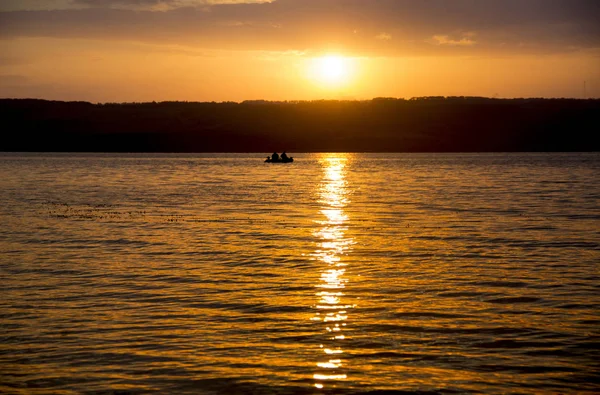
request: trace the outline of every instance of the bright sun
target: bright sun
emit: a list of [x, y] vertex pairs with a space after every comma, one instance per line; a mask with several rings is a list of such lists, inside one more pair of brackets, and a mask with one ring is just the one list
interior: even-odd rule
[[344, 57], [335, 55], [329, 55], [312, 59], [310, 66], [310, 78], [323, 85], [338, 86], [346, 83], [350, 75], [350, 63], [348, 59]]

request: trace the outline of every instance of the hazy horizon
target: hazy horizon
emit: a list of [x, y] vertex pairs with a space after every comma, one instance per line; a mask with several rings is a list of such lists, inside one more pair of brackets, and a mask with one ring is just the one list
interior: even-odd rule
[[290, 104], [307, 102], [365, 102], [381, 100], [393, 100], [404, 101], [434, 99], [473, 99], [496, 100], [600, 100], [600, 97], [596, 98], [589, 97], [585, 98], [557, 97], [497, 97], [475, 96], [454, 96], [432, 95], [430, 96], [400, 97], [380, 96], [368, 98], [342, 98], [344, 99], [328, 98], [300, 99], [290, 99], [272, 100], [256, 98], [237, 100], [223, 100], [219, 101], [215, 100], [179, 100], [175, 99], [171, 100], [126, 101], [119, 100], [113, 101], [104, 101], [72, 100], [50, 99], [42, 97], [0, 97], [0, 100], [33, 100], [46, 101], [69, 102], [80, 102], [89, 103], [95, 105], [120, 104], [185, 103], [196, 103], [200, 104], [207, 103], [227, 104], [225, 103], [246, 104], [271, 104], [288, 103]]

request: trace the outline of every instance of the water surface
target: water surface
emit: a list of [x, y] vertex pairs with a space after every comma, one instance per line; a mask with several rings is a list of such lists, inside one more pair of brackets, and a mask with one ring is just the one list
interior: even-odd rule
[[442, 393], [597, 393], [600, 365], [600, 269], [600, 154], [296, 154], [294, 164], [262, 164], [263, 155], [0, 154], [0, 295], [0, 392], [29, 394], [122, 393], [266, 394], [375, 392], [387, 390]]

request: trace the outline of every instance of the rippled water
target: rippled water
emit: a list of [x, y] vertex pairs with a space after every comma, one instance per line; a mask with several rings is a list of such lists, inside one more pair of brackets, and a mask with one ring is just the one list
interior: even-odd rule
[[600, 367], [600, 154], [332, 154], [296, 155], [293, 165], [263, 164], [261, 155], [187, 155], [0, 154], [0, 393], [124, 393], [265, 394], [378, 392], [383, 390], [470, 393], [596, 393]]

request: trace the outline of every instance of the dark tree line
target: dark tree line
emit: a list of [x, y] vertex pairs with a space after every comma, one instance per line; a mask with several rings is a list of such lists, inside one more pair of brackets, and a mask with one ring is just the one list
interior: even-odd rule
[[285, 150], [291, 152], [335, 151], [362, 152], [439, 152], [534, 151], [599, 151], [600, 100], [550, 99], [494, 99], [471, 97], [428, 97], [408, 100], [387, 98], [379, 98], [368, 101], [231, 102], [217, 103], [180, 102], [104, 104], [93, 104], [85, 102], [63, 102], [28, 99], [0, 99], [0, 115], [3, 123], [0, 151], [49, 151], [148, 152], [268, 152]]

